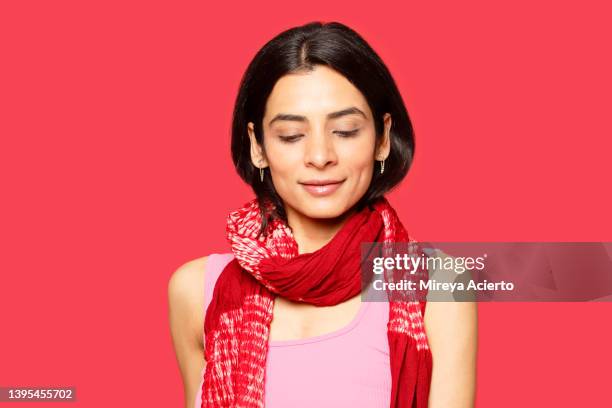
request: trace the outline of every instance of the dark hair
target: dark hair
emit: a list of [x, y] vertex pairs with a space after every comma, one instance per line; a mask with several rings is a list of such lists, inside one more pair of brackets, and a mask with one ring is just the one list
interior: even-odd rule
[[[271, 177], [267, 177], [261, 182], [258, 169], [251, 163], [250, 142], [247, 129], [248, 122], [253, 122], [256, 139], [263, 148], [263, 118], [267, 100], [276, 82], [287, 74], [312, 71], [316, 65], [328, 66], [346, 77], [364, 96], [373, 114], [376, 134], [376, 144], [380, 142], [384, 130], [383, 115], [387, 112], [391, 114], [392, 122], [390, 133], [391, 144], [390, 153], [385, 162], [385, 172], [381, 175], [376, 165], [369, 188], [356, 205], [358, 209], [369, 205], [399, 184], [406, 174], [411, 164], [414, 152], [414, 135], [412, 125], [400, 93], [389, 71], [378, 55], [360, 35], [350, 28], [338, 22], [312, 22], [282, 32], [263, 46], [250, 63], [241, 81], [233, 114], [231, 150], [234, 164], [240, 177], [251, 185], [257, 197], [262, 217], [262, 233], [266, 229], [269, 219], [276, 217], [286, 221], [286, 215], [283, 204], [274, 187]], [[268, 212], [265, 205], [266, 199], [275, 205], [276, 211]]]

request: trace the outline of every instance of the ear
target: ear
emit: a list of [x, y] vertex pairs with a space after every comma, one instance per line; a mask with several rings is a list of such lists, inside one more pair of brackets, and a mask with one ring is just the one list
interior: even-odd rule
[[376, 160], [384, 160], [389, 156], [391, 144], [390, 139], [390, 131], [392, 123], [392, 119], [390, 113], [385, 113], [383, 117], [384, 128], [383, 132], [383, 136], [377, 147], [375, 154]]
[[249, 135], [250, 143], [250, 153], [252, 162], [256, 168], [264, 168], [268, 166], [268, 163], [266, 159], [262, 148], [257, 141], [255, 136], [254, 125], [252, 122], [248, 122], [247, 126], [247, 130]]

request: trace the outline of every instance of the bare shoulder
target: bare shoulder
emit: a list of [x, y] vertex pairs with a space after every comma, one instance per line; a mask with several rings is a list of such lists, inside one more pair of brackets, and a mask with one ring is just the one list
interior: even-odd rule
[[188, 261], [178, 267], [171, 275], [168, 282], [168, 302], [171, 315], [180, 316], [180, 322], [176, 323], [181, 325], [183, 335], [194, 336], [194, 339], [201, 341], [201, 334], [203, 334], [203, 309], [205, 301], [204, 296], [204, 284], [205, 272], [208, 256], [198, 258]]
[[191, 304], [198, 303], [203, 304], [204, 280], [205, 270], [208, 256], [199, 258], [188, 261], [178, 267], [172, 274], [168, 283], [168, 292], [170, 301], [177, 301], [174, 303], [187, 303]]
[[427, 334], [430, 339], [438, 342], [443, 343], [450, 338], [454, 338], [458, 335], [476, 339], [477, 329], [477, 320], [478, 311], [476, 302], [429, 301], [427, 304], [424, 317], [424, 322]]
[[[433, 368], [428, 407], [433, 408], [444, 407], [465, 408], [474, 406], [478, 339], [477, 303], [466, 301], [452, 301], [452, 295], [449, 300], [428, 301], [425, 309], [424, 324], [433, 359]], [[444, 271], [435, 270], [430, 277], [442, 281], [453, 282], [455, 277], [445, 275]], [[443, 259], [449, 255], [441, 253]], [[455, 274], [454, 270], [449, 273]]]
[[[442, 337], [441, 342], [446, 342], [448, 338], [453, 338], [458, 335], [469, 336], [475, 336], [477, 327], [477, 303], [466, 301], [455, 301], [451, 292], [441, 294], [436, 293], [435, 297], [436, 301], [429, 301], [426, 306], [424, 320], [426, 328], [429, 326], [431, 334], [429, 337]], [[435, 268], [430, 275], [430, 279], [439, 282], [449, 283], [458, 282], [460, 279], [458, 274], [452, 270], [446, 270], [439, 268]], [[442, 259], [454, 258], [438, 249], [435, 254]], [[468, 276], [470, 271], [466, 271], [464, 275]]]
[[188, 286], [199, 281], [203, 282], [203, 279], [208, 256], [204, 256], [186, 262], [178, 267], [171, 276], [169, 282], [169, 287], [176, 289], [184, 289]]
[[184, 263], [174, 270], [168, 282], [168, 305], [169, 321], [172, 340], [184, 387], [185, 407], [194, 407], [197, 393], [203, 370], [205, 366], [203, 333], [204, 311], [204, 277], [208, 257], [201, 257]]

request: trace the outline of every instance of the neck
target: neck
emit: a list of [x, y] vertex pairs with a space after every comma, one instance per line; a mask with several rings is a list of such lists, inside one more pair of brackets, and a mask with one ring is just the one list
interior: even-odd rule
[[291, 209], [287, 208], [287, 220], [298, 246], [298, 254], [315, 252], [332, 240], [335, 235], [341, 228], [355, 210], [351, 209], [340, 216], [335, 218], [310, 218]]

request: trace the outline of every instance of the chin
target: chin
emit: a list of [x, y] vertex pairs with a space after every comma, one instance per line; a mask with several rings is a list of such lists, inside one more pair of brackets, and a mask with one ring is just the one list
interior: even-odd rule
[[347, 209], [350, 208], [350, 204], [347, 199], [334, 198], [328, 197], [330, 198], [309, 198], [301, 201], [299, 208], [295, 208], [309, 218], [320, 219], [329, 219], [336, 218], [344, 214]]

